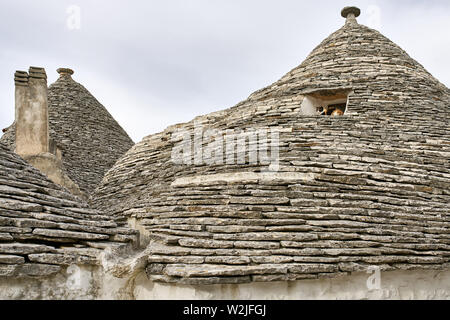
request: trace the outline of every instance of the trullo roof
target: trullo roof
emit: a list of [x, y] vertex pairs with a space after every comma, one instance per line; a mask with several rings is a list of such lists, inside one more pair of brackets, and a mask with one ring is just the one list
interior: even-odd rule
[[[444, 269], [449, 267], [450, 257], [450, 129], [450, 91], [398, 46], [376, 31], [359, 24], [350, 16], [344, 26], [324, 40], [302, 63], [273, 84], [252, 94], [248, 99], [229, 109], [200, 117], [191, 122], [170, 127], [161, 133], [146, 137], [125, 154], [106, 175], [94, 196], [93, 202], [99, 208], [108, 208], [111, 214], [137, 219], [145, 228], [152, 243], [147, 270], [150, 278], [156, 281], [187, 283], [234, 283], [254, 281], [270, 281], [325, 277], [366, 270], [370, 266], [378, 266], [384, 270], [409, 269]], [[279, 171], [266, 173], [268, 164], [202, 164], [181, 165], [171, 161], [171, 152], [180, 140], [172, 139], [175, 132], [182, 130], [195, 134], [194, 125], [221, 130], [253, 129], [279, 131]], [[344, 116], [334, 117], [305, 113], [301, 107], [307, 99], [330, 96], [341, 97], [349, 95]]]

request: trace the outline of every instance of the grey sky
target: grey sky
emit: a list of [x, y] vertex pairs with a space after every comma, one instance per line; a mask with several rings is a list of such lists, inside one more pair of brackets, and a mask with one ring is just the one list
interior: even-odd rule
[[[198, 115], [233, 106], [253, 92], [275, 81], [302, 62], [306, 57], [323, 39], [343, 25], [344, 19], [340, 17], [340, 10], [346, 5], [356, 5], [363, 10], [358, 22], [374, 27], [403, 48], [446, 86], [450, 87], [450, 4], [449, 0], [435, 1], [390, 0], [352, 1], [320, 0], [310, 1], [288, 0], [171, 0], [165, 1], [59, 0], [0, 0], [0, 129], [9, 126], [14, 119], [14, 90], [13, 75], [16, 70], [27, 70], [30, 65], [46, 67], [49, 84], [57, 80], [57, 67], [69, 67], [75, 70], [74, 79], [84, 85], [108, 110], [136, 142], [146, 135], [160, 131], [172, 124], [188, 121]], [[81, 10], [81, 29], [69, 30], [67, 23], [69, 16], [67, 8], [76, 4]], [[375, 18], [379, 7], [380, 19]]]

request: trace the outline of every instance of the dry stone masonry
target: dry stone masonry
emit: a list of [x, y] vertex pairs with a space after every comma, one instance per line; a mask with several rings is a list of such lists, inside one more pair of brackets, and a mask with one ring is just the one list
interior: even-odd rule
[[100, 254], [104, 248], [111, 246], [120, 247], [137, 240], [137, 232], [128, 228], [112, 217], [108, 217], [95, 210], [91, 209], [79, 199], [53, 183], [38, 171], [0, 143], [0, 277], [44, 277], [56, 274], [64, 267], [71, 265], [98, 265]]
[[[96, 208], [107, 208], [111, 215], [126, 217], [141, 229], [150, 242], [147, 271], [148, 277], [154, 281], [182, 284], [228, 284], [252, 282], [287, 281], [339, 276], [376, 266], [384, 270], [448, 270], [450, 259], [449, 205], [450, 201], [450, 99], [449, 90], [400, 48], [378, 32], [357, 23], [355, 18], [359, 13], [352, 8], [342, 13], [348, 19], [345, 25], [322, 42], [302, 64], [271, 85], [252, 94], [248, 99], [229, 109], [196, 118], [191, 122], [170, 127], [164, 132], [146, 137], [127, 152], [107, 174], [91, 201]], [[182, 165], [171, 162], [171, 151], [178, 141], [172, 137], [181, 129], [193, 133], [199, 124], [205, 129], [231, 130], [253, 128], [279, 130], [280, 151], [279, 170], [271, 173], [270, 179], [265, 178], [268, 166], [250, 164]], [[301, 106], [305, 99], [323, 97], [341, 98], [346, 96], [345, 115], [336, 117], [303, 114]]]

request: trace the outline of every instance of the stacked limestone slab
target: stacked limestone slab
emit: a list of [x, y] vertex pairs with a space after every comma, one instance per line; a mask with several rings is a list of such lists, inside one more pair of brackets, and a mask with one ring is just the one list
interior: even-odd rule
[[[170, 127], [161, 133], [147, 137], [128, 151], [106, 175], [93, 197], [94, 207], [107, 209], [113, 215], [126, 217], [140, 226], [151, 240], [147, 269], [148, 277], [155, 281], [190, 284], [239, 283], [247, 282], [309, 279], [332, 277], [377, 266], [383, 270], [435, 269], [448, 271], [450, 264], [450, 91], [400, 48], [378, 32], [349, 19], [345, 25], [322, 42], [301, 65], [270, 86], [256, 92], [233, 108], [200, 117], [191, 122]], [[179, 141], [172, 136], [178, 130], [194, 130], [194, 122], [206, 129], [270, 129], [279, 131], [280, 149], [280, 169], [276, 172], [266, 173], [268, 165], [254, 165], [179, 165], [171, 161], [171, 152]], [[302, 114], [300, 106], [307, 95], [317, 91], [349, 90], [350, 94], [345, 115], [341, 117], [307, 116]]]
[[[50, 139], [61, 152], [64, 173], [74, 182], [85, 195], [91, 194], [106, 173], [122, 155], [132, 147], [134, 143], [123, 129], [110, 114], [91, 94], [87, 89], [72, 79], [73, 70], [62, 68], [58, 70], [61, 77], [48, 88], [48, 112]], [[15, 124], [13, 124], [1, 138], [2, 142], [8, 146], [11, 150], [15, 150]]]
[[0, 143], [0, 277], [20, 278], [25, 277], [37, 277], [41, 278], [55, 274], [68, 265], [100, 265], [100, 253], [107, 247], [123, 247], [137, 240], [137, 232], [122, 226], [120, 222], [97, 211], [91, 209], [83, 202], [64, 189], [54, 184], [41, 173]]

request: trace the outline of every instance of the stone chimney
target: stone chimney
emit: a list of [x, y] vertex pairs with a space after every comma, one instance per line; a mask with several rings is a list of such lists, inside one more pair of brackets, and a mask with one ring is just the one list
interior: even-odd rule
[[15, 72], [15, 106], [16, 128], [16, 153], [25, 158], [43, 153], [49, 152], [48, 106], [47, 97], [47, 77], [44, 68], [29, 67], [29, 73], [21, 71]]
[[79, 187], [64, 173], [62, 159], [62, 152], [57, 146], [55, 142], [50, 139], [49, 134], [48, 99], [47, 77], [44, 68], [30, 67], [28, 73], [23, 71], [16, 71], [14, 79], [15, 83], [15, 125], [16, 148], [15, 152], [32, 165], [46, 175], [55, 183], [65, 187], [74, 194], [82, 198], [87, 199], [86, 195], [80, 191]]

